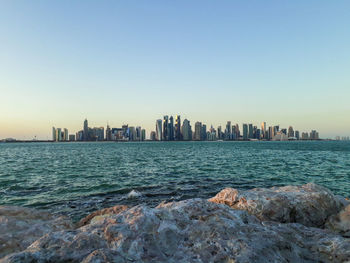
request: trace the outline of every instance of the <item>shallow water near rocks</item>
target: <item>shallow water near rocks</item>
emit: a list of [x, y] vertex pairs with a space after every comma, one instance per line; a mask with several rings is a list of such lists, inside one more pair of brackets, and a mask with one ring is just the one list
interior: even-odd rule
[[[350, 143], [333, 141], [296, 141], [292, 142], [187, 142], [101, 143], [18, 143], [0, 144], [0, 205], [16, 205], [46, 209], [54, 213], [65, 214], [76, 220], [93, 211], [118, 204], [136, 205], [142, 203], [154, 206], [163, 201], [181, 200], [195, 197], [210, 198], [225, 187], [244, 189], [301, 184], [313, 182], [326, 187], [335, 193], [346, 197], [350, 197]], [[127, 195], [133, 190], [138, 194]]]

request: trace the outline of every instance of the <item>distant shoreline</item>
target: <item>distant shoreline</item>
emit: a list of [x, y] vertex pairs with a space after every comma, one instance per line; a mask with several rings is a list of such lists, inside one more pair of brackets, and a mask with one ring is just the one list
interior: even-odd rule
[[[202, 141], [193, 140], [189, 141], [156, 141], [152, 140], [136, 141], [87, 141], [62, 141], [42, 140], [10, 140], [12, 141], [1, 140], [0, 143], [134, 143], [147, 142], [145, 143], [154, 142], [158, 143], [169, 142], [173, 143], [186, 142], [280, 142], [282, 141], [274, 140], [230, 140]], [[282, 142], [299, 142], [304, 141], [302, 142], [309, 141], [343, 141], [345, 140], [324, 139], [316, 139], [312, 140], [287, 140]]]

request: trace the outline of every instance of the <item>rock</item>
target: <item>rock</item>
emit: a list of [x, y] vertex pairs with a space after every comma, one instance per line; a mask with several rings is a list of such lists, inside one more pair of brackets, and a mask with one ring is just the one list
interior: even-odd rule
[[343, 205], [329, 190], [325, 188], [312, 183], [299, 186], [272, 187], [268, 189], [262, 188], [257, 188], [246, 191], [240, 191], [231, 188], [227, 188], [218, 193], [215, 197], [208, 200], [211, 202], [225, 204], [234, 209], [244, 210], [264, 221], [274, 221], [282, 223], [299, 223], [306, 226], [317, 227], [323, 227], [328, 217], [337, 213], [342, 209]]
[[8, 254], [26, 249], [31, 244], [39, 238], [48, 233], [55, 231], [72, 228], [72, 224], [70, 220], [64, 217], [58, 217], [47, 212], [29, 208], [10, 206], [0, 206], [0, 258]]
[[142, 196], [141, 192], [134, 190], [133, 190], [129, 192], [127, 196], [128, 199], [134, 199], [138, 198]]
[[82, 219], [77, 223], [77, 227], [86, 226], [84, 225], [91, 224], [89, 223], [93, 220], [102, 220], [102, 218], [107, 217], [113, 214], [118, 214], [128, 209], [129, 208], [125, 205], [116, 205], [116, 206], [96, 211], [90, 214]]
[[218, 204], [201, 199], [192, 199], [184, 201], [162, 204], [155, 208], [140, 205], [116, 214], [109, 214], [101, 220], [96, 221], [74, 230], [65, 230], [45, 235], [22, 252], [12, 254], [2, 259], [0, 263], [19, 262], [123, 262], [237, 262], [342, 262], [350, 260], [350, 240], [325, 230], [314, 228], [292, 223], [282, 224], [274, 222], [262, 222], [254, 216], [249, 214], [245, 211], [235, 210], [225, 205]]
[[350, 202], [348, 198], [344, 198], [344, 197], [339, 195], [335, 195], [336, 197], [337, 199], [338, 197], [339, 202], [345, 207], [348, 205], [350, 205]]
[[349, 203], [342, 211], [337, 214], [330, 217], [327, 221], [325, 225], [326, 227], [327, 228], [338, 233], [342, 234], [343, 236], [350, 237], [350, 205]]

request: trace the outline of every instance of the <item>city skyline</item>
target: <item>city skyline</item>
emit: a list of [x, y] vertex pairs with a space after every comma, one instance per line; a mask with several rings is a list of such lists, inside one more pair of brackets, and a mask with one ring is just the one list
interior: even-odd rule
[[225, 0], [218, 4], [211, 1], [141, 1], [137, 3], [101, 1], [97, 2], [74, 2], [73, 1], [45, 2], [5, 1], [0, 8], [0, 87], [1, 93], [0, 114], [0, 138], [13, 137], [20, 139], [47, 139], [52, 126], [67, 127], [72, 130], [78, 130], [81, 119], [88, 118], [90, 122], [105, 126], [107, 122], [117, 127], [126, 122], [140, 125], [149, 131], [154, 129], [154, 120], [164, 113], [178, 113], [184, 118], [203, 121], [217, 126], [227, 121], [259, 123], [263, 120], [269, 123], [277, 123], [285, 127], [292, 123], [301, 130], [310, 131], [316, 126], [323, 138], [333, 138], [337, 136], [349, 136], [350, 130], [350, 95], [348, 71], [350, 67], [349, 2], [342, 0], [336, 4], [325, 1], [295, 1], [291, 2], [271, 1], [238, 2]]
[[[295, 130], [292, 125], [287, 128], [280, 127], [280, 125], [274, 125], [270, 126], [265, 122], [261, 122], [260, 126], [252, 123], [234, 124], [230, 121], [226, 121], [226, 126], [219, 125], [216, 129], [212, 124], [207, 126], [207, 124], [197, 121], [191, 126], [190, 120], [185, 118], [181, 124], [181, 115], [175, 115], [175, 123], [173, 115], [164, 115], [162, 119], [156, 119], [154, 130], [149, 131], [149, 137], [146, 136], [146, 130], [140, 126], [131, 126], [124, 124], [120, 127], [111, 127], [108, 123], [105, 130], [104, 126], [96, 127], [90, 127], [87, 119], [84, 120], [82, 129], [75, 133], [69, 132], [67, 128], [52, 127], [52, 133], [50, 141], [60, 142], [61, 141], [143, 141], [147, 140], [156, 141], [215, 141], [219, 140], [232, 141], [265, 140], [279, 141], [296, 140], [317, 140], [322, 139], [319, 135], [319, 131], [313, 130], [311, 132]], [[349, 137], [345, 137], [341, 140], [349, 140]], [[340, 140], [339, 135], [335, 139]]]
[[[275, 122], [271, 123], [267, 123], [266, 121], [258, 122], [247, 121], [240, 123], [230, 120], [216, 125], [203, 121], [193, 121], [188, 118], [181, 118], [180, 114], [171, 115], [167, 114], [156, 120], [154, 126], [148, 129], [140, 124], [133, 125], [126, 121], [116, 125], [115, 122], [107, 122], [104, 126], [97, 123], [93, 123], [92, 127], [88, 127], [88, 119], [85, 117], [82, 130], [77, 123], [77, 129], [67, 128], [67, 125], [52, 125], [51, 130], [45, 138], [41, 138], [36, 135], [32, 137], [17, 138], [13, 136], [10, 136], [2, 138], [0, 136], [0, 140], [6, 139], [27, 140], [51, 140], [52, 134], [58, 132], [57, 128], [67, 140], [71, 135], [77, 136], [79, 130], [83, 132], [87, 133], [88, 129], [103, 129], [102, 133], [105, 140], [107, 138], [106, 129], [110, 128], [119, 129], [114, 127], [131, 127], [136, 129], [139, 128], [144, 130], [144, 140], [148, 140], [152, 138], [152, 133], [154, 133], [155, 140], [158, 140], [158, 131], [161, 130], [161, 140], [169, 140], [164, 138], [165, 130], [169, 130], [168, 125], [172, 124], [173, 129], [170, 137], [175, 138], [172, 140], [182, 140], [183, 132], [183, 121], [189, 121], [185, 125], [190, 125], [191, 131], [191, 140], [195, 140], [196, 132], [196, 123], [204, 124], [208, 130], [212, 127], [216, 129], [219, 127], [223, 130], [227, 129], [232, 129], [235, 125], [242, 132], [240, 136], [243, 136], [245, 125], [247, 125], [246, 129], [250, 132], [253, 127], [258, 127], [262, 132], [265, 128], [265, 131], [272, 127], [284, 128], [286, 130], [286, 134], [289, 134], [290, 128], [294, 129], [295, 126], [289, 124], [285, 125], [281, 125]], [[342, 135], [338, 134], [332, 137], [320, 136], [319, 139], [334, 139], [338, 140], [347, 138], [350, 136], [345, 133]], [[300, 139], [302, 133], [309, 133], [315, 130], [315, 127], [311, 127], [309, 130], [297, 129], [300, 134]], [[84, 135], [81, 135], [81, 141], [85, 141]], [[316, 126], [317, 134], [321, 133]], [[66, 134], [65, 130], [70, 130], [69, 134]], [[180, 124], [178, 129], [177, 126], [178, 120]], [[167, 117], [167, 124], [165, 127], [166, 119]], [[227, 127], [228, 123], [230, 123], [229, 128]], [[172, 122], [169, 121], [172, 117]], [[190, 136], [188, 133], [186, 136]], [[251, 137], [250, 133], [248, 137]]]

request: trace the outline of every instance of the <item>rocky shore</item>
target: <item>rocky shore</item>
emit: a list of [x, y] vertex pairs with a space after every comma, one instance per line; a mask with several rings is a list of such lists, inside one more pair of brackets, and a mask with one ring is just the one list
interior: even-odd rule
[[201, 199], [192, 199], [178, 202], [162, 203], [154, 208], [141, 205], [133, 207], [119, 205], [94, 212], [74, 225], [68, 218], [55, 216], [45, 212], [27, 208], [0, 206], [0, 263], [11, 262], [161, 262], [350, 262], [350, 201], [334, 195], [326, 188], [311, 183], [301, 186], [291, 186], [253, 189], [245, 191], [229, 188], [224, 189], [209, 200]]

